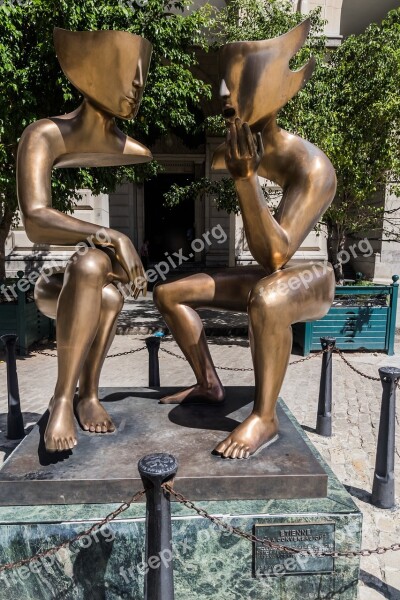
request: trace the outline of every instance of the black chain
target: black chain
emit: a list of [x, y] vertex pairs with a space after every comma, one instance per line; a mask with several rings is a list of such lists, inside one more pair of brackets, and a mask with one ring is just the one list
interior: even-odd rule
[[[379, 382], [381, 378], [372, 376], [362, 372], [352, 364], [348, 360], [340, 349], [336, 347], [329, 346], [321, 351], [311, 353], [307, 356], [288, 363], [288, 367], [305, 362], [309, 360], [320, 356], [330, 351], [337, 353], [347, 366], [360, 376], [370, 380]], [[246, 368], [234, 367], [227, 367], [218, 365], [214, 367], [218, 370], [222, 370], [234, 372], [249, 372], [253, 371], [253, 367]], [[147, 349], [145, 346], [139, 348], [109, 355], [105, 358], [112, 358], [134, 354]], [[160, 351], [180, 360], [186, 361], [185, 357], [181, 355], [166, 349], [167, 348], [160, 347]], [[38, 350], [33, 350], [34, 354], [42, 355], [56, 358], [57, 354], [47, 352]], [[396, 386], [400, 388], [400, 382], [398, 382]]]
[[372, 381], [380, 381], [380, 378], [365, 374], [359, 370], [346, 359], [342, 351], [338, 348], [334, 347], [333, 350], [338, 354], [348, 367], [361, 376]]
[[[288, 366], [289, 366], [304, 362], [321, 355], [329, 351], [329, 347], [327, 349], [314, 353], [300, 359], [290, 362]], [[248, 372], [253, 371], [253, 367], [247, 368], [230, 367], [218, 366], [218, 365], [214, 367], [218, 370], [222, 370], [238, 372]], [[161, 347], [160, 350], [165, 353], [181, 360], [187, 361], [185, 360], [187, 359], [183, 356]]]
[[[221, 370], [237, 371], [238, 372], [252, 371], [254, 369], [252, 368], [237, 368], [239, 367], [233, 368], [217, 366], [214, 368]], [[161, 347], [160, 350], [165, 353], [178, 359], [186, 361], [186, 358], [183, 356]]]
[[329, 352], [330, 348], [327, 348], [320, 351], [311, 354], [311, 353], [307, 356], [300, 359], [298, 359], [289, 363], [288, 366], [289, 366], [301, 363], [311, 359], [322, 355], [328, 352]]
[[[288, 553], [315, 556], [315, 551], [300, 549], [274, 543], [246, 532], [223, 521], [221, 519], [210, 514], [205, 510], [197, 506], [178, 492], [176, 492], [168, 482], [162, 485], [177, 501], [195, 512], [200, 516], [210, 521], [217, 526], [253, 543], [258, 543], [265, 547], [271, 548], [280, 551], [284, 551]], [[389, 551], [400, 551], [400, 544], [397, 543], [387, 547], [386, 546], [378, 547], [374, 549], [362, 549], [358, 551], [352, 551], [342, 552], [334, 551], [318, 552], [318, 556], [325, 556], [334, 558], [345, 557], [370, 556], [374, 554], [383, 554]]]
[[116, 519], [120, 514], [124, 512], [135, 502], [141, 499], [145, 495], [145, 491], [141, 490], [132, 496], [132, 497], [129, 501], [125, 502], [114, 511], [109, 514], [101, 521], [94, 524], [90, 528], [74, 537], [56, 546], [39, 553], [29, 558], [12, 563], [7, 563], [0, 566], [0, 573], [6, 571], [14, 569], [37, 561], [44, 557], [55, 554], [60, 550], [67, 547], [80, 540], [81, 538], [89, 536], [96, 531], [101, 529], [105, 525]]
[[[128, 351], [107, 355], [106, 359], [111, 358], [113, 358], [121, 356], [129, 355], [137, 353], [147, 349], [146, 346], [144, 346], [139, 348]], [[33, 353], [35, 354], [47, 356], [55, 358], [57, 358], [57, 354], [51, 353], [44, 351], [34, 350]]]
[[106, 358], [113, 358], [117, 357], [122, 356], [133, 354], [147, 349], [147, 347], [146, 346], [136, 349], [132, 350], [109, 355], [108, 354]]

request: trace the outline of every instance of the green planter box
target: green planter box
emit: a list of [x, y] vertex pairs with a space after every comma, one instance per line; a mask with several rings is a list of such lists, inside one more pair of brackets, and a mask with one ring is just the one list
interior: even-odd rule
[[390, 355], [394, 355], [394, 344], [398, 290], [398, 275], [393, 275], [393, 285], [355, 286], [337, 286], [334, 303], [325, 317], [317, 321], [304, 323], [298, 323], [293, 326], [294, 341], [302, 347], [304, 357], [312, 351], [321, 350], [320, 338], [325, 336], [336, 337], [336, 346], [342, 350], [374, 350], [384, 351]]
[[26, 355], [30, 346], [41, 339], [47, 338], [51, 339], [54, 335], [54, 330], [53, 321], [41, 313], [38, 309], [33, 298], [33, 286], [26, 292], [17, 289], [17, 297], [15, 300], [5, 301], [0, 304], [0, 335], [12, 333], [18, 336], [18, 349], [20, 355]]

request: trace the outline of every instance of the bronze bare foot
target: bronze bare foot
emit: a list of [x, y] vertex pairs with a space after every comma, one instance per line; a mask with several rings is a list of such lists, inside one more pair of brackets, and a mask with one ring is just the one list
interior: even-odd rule
[[80, 397], [76, 403], [75, 408], [76, 416], [83, 430], [95, 433], [106, 433], [115, 431], [115, 426], [111, 418], [100, 402], [97, 397]]
[[224, 440], [215, 448], [215, 452], [226, 458], [246, 459], [276, 441], [278, 437], [279, 422], [276, 416], [272, 419], [265, 419], [253, 413], [247, 418]]
[[163, 397], [160, 401], [161, 404], [210, 404], [217, 405], [222, 403], [225, 398], [225, 392], [223, 387], [219, 382], [206, 387], [199, 384], [186, 389], [169, 396]]
[[53, 397], [50, 402], [49, 409], [50, 414], [44, 437], [46, 450], [49, 452], [60, 452], [73, 449], [77, 444], [74, 414], [72, 404], [68, 399], [62, 398], [57, 398]]

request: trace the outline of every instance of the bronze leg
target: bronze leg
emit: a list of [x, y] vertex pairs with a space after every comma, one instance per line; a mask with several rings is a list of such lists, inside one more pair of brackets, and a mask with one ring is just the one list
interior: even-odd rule
[[174, 395], [163, 398], [161, 403], [202, 402], [214, 403], [224, 400], [224, 390], [215, 369], [208, 347], [201, 319], [195, 309], [200, 308], [219, 308], [235, 311], [245, 312], [249, 293], [254, 286], [265, 274], [264, 269], [247, 267], [223, 272], [215, 275], [201, 274], [194, 275], [169, 283], [157, 285], [154, 291], [154, 300], [176, 341], [193, 369], [197, 381], [196, 385]]
[[[77, 442], [74, 422], [73, 401], [78, 380], [89, 350], [95, 339], [99, 326], [102, 309], [102, 300], [103, 288], [107, 286], [113, 278], [111, 261], [105, 253], [96, 249], [89, 249], [85, 255], [74, 255], [74, 260], [70, 262], [65, 271], [62, 288], [58, 298], [57, 309], [57, 339], [58, 361], [58, 377], [54, 394], [49, 406], [50, 415], [45, 434], [45, 443], [48, 451], [60, 451], [73, 448]], [[42, 278], [37, 284], [35, 295], [40, 309], [42, 309], [40, 297], [43, 294], [43, 307], [44, 313], [49, 314], [49, 299], [52, 293], [47, 291], [47, 297], [43, 292], [44, 283]], [[56, 290], [60, 280], [56, 279]]]
[[102, 304], [97, 334], [89, 351], [79, 379], [79, 396], [75, 408], [79, 422], [84, 430], [98, 433], [115, 431], [115, 427], [108, 414], [99, 402], [98, 395], [98, 389], [101, 371], [103, 364], [115, 335], [117, 323], [117, 318], [123, 306], [123, 298], [114, 285], [110, 284], [102, 289]]
[[252, 414], [216, 447], [216, 451], [225, 457], [236, 458], [246, 458], [277, 439], [279, 425], [275, 410], [279, 392], [286, 372], [292, 345], [292, 334], [291, 325], [296, 322], [313, 320], [324, 317], [333, 301], [335, 283], [332, 269], [327, 270], [326, 265], [317, 262], [305, 265], [297, 266], [278, 271], [258, 282], [252, 290], [248, 304], [248, 309], [250, 324], [250, 335], [255, 377], [255, 400]]

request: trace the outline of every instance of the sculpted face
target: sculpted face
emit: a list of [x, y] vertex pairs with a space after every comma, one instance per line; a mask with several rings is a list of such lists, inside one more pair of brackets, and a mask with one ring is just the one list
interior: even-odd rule
[[147, 77], [152, 51], [152, 44], [144, 38], [127, 32], [106, 30], [102, 31], [75, 32], [54, 28], [54, 41], [57, 55], [61, 68], [71, 83], [87, 98], [103, 110], [117, 117], [124, 119], [133, 119], [138, 111]]
[[294, 72], [289, 69], [289, 61], [303, 45], [310, 28], [310, 21], [306, 20], [286, 34], [276, 38], [260, 41], [247, 41], [230, 43], [221, 48], [219, 58], [219, 68], [221, 81], [220, 92], [222, 103], [222, 113], [229, 122], [237, 117], [251, 126], [260, 125], [287, 103], [305, 84], [311, 76], [315, 62], [313, 58], [299, 70]]

